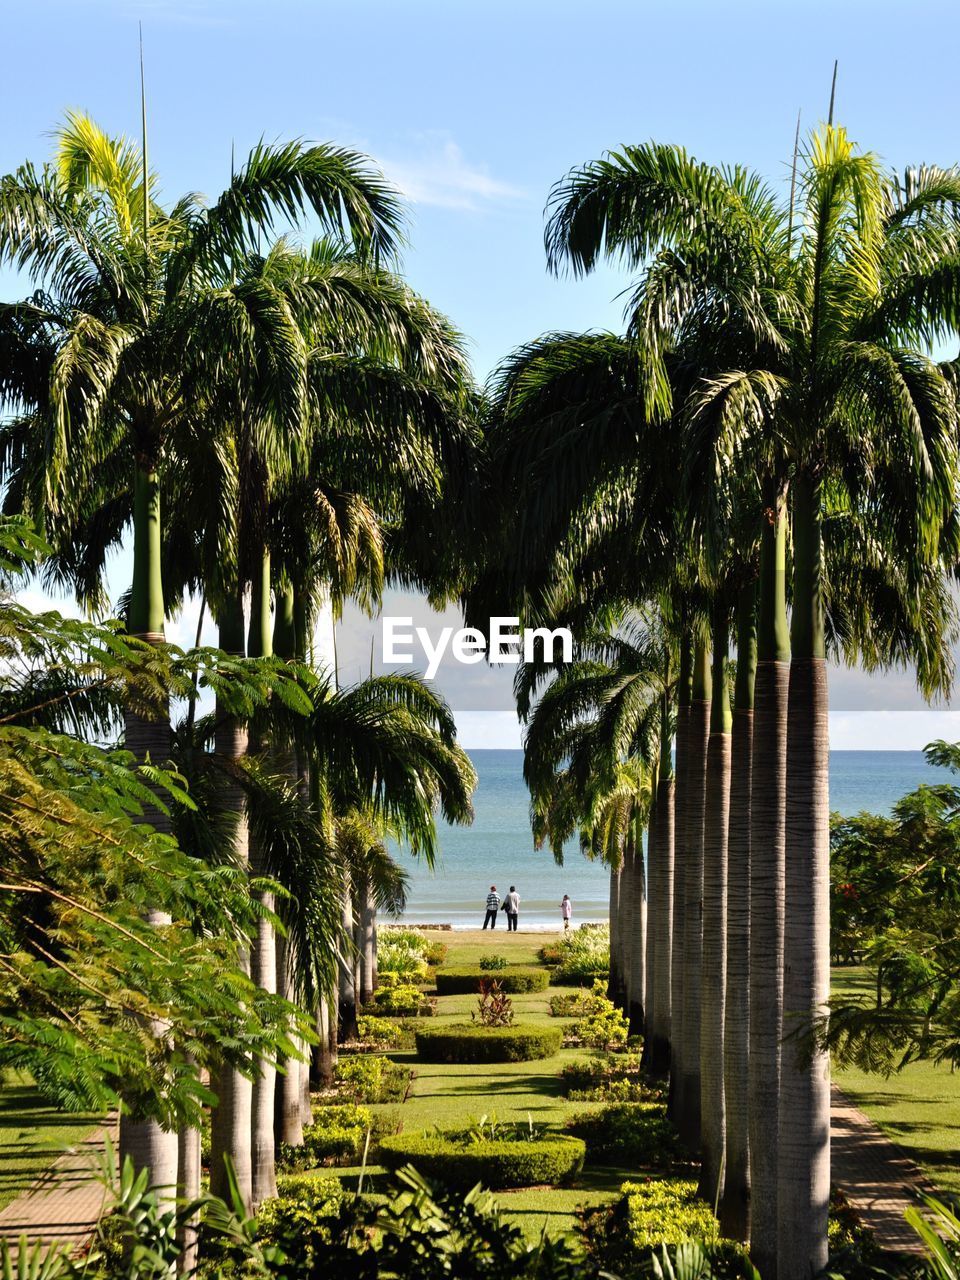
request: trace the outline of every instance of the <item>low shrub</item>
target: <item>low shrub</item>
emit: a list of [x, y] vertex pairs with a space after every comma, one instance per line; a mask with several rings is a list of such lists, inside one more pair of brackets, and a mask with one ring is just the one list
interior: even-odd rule
[[556, 966], [561, 962], [562, 956], [562, 952], [559, 941], [551, 941], [540, 947], [537, 954], [540, 961], [544, 964], [550, 966]]
[[506, 968], [508, 963], [506, 958], [499, 954], [491, 954], [481, 957], [479, 964], [479, 968], [484, 971], [502, 970]]
[[362, 1044], [384, 1049], [400, 1048], [403, 1043], [404, 1039], [404, 1028], [398, 1023], [389, 1019], [370, 1015], [361, 1015], [358, 1019], [359, 1040]]
[[560, 1076], [564, 1094], [573, 1101], [642, 1102], [662, 1102], [662, 1094], [660, 1090], [647, 1084], [642, 1077], [640, 1054], [620, 1053], [568, 1064], [562, 1070]]
[[384, 1014], [398, 1016], [432, 1016], [433, 1006], [418, 988], [410, 984], [381, 986], [373, 994], [373, 1007], [378, 1015]]
[[628, 1161], [646, 1167], [669, 1167], [683, 1154], [675, 1129], [667, 1117], [665, 1106], [660, 1102], [628, 1102], [609, 1104], [597, 1110], [572, 1117], [567, 1126], [569, 1132], [586, 1140], [591, 1163], [621, 1163]]
[[[478, 968], [456, 967], [439, 971], [436, 976], [437, 995], [474, 994], [479, 992], [481, 982], [487, 975]], [[549, 975], [546, 970], [532, 967], [524, 968], [518, 967], [503, 971], [498, 978], [502, 990], [509, 994], [519, 994], [542, 991], [548, 987]]]
[[629, 1025], [626, 1016], [610, 1002], [605, 1000], [607, 1008], [595, 1009], [575, 1024], [574, 1033], [582, 1044], [596, 1048], [614, 1049], [625, 1046], [627, 1041]]
[[664, 1253], [672, 1265], [676, 1260], [677, 1246], [695, 1242], [702, 1252], [703, 1267], [698, 1259], [689, 1260], [697, 1275], [711, 1276], [715, 1280], [738, 1280], [756, 1274], [751, 1271], [744, 1249], [738, 1244], [720, 1237], [718, 1223], [709, 1206], [696, 1196], [696, 1183], [688, 1180], [659, 1178], [623, 1184], [620, 1199], [612, 1205], [589, 1211], [581, 1221], [581, 1235], [588, 1258], [603, 1268], [627, 1277], [674, 1274], [673, 1267], [664, 1267]]
[[485, 1063], [534, 1060], [554, 1056], [561, 1048], [562, 1036], [559, 1028], [520, 1024], [502, 1027], [488, 1027], [465, 1024], [455, 1024], [441, 1027], [417, 1029], [415, 1035], [418, 1058], [425, 1062], [456, 1063]]
[[389, 973], [397, 975], [409, 981], [420, 981], [427, 975], [429, 944], [425, 936], [416, 930], [399, 927], [386, 927], [377, 931], [377, 970], [381, 977]]
[[557, 1017], [573, 1017], [582, 1018], [590, 1012], [591, 1004], [591, 991], [583, 989], [571, 993], [551, 996], [549, 1000], [549, 1009], [552, 1016]]
[[555, 943], [541, 948], [540, 958], [556, 966], [552, 978], [554, 982], [604, 978], [609, 974], [609, 930], [607, 926], [581, 926], [560, 936]]
[[257, 1211], [257, 1243], [278, 1247], [289, 1257], [295, 1257], [303, 1268], [302, 1274], [310, 1274], [317, 1258], [317, 1251], [330, 1243], [332, 1226], [346, 1203], [347, 1195], [338, 1179], [301, 1174], [279, 1176], [277, 1180], [277, 1196], [265, 1201]]
[[384, 1057], [373, 1055], [359, 1055], [340, 1058], [336, 1070], [336, 1082], [338, 1093], [343, 1097], [350, 1097], [357, 1103], [378, 1104], [403, 1102], [407, 1095], [413, 1074], [411, 1069]]
[[385, 1112], [372, 1113], [368, 1107], [352, 1103], [334, 1103], [316, 1108], [313, 1123], [304, 1127], [304, 1143], [297, 1146], [280, 1145], [277, 1157], [278, 1170], [293, 1171], [340, 1163], [352, 1163], [363, 1153], [368, 1131], [371, 1135], [371, 1150], [377, 1145], [382, 1135], [396, 1132], [399, 1127], [397, 1118]]
[[446, 958], [448, 951], [448, 947], [445, 943], [434, 940], [426, 941], [425, 948], [424, 957], [428, 965], [432, 967], [436, 967], [442, 965]]
[[402, 1135], [382, 1140], [379, 1151], [379, 1161], [393, 1169], [410, 1163], [424, 1176], [435, 1179], [444, 1186], [470, 1189], [479, 1183], [491, 1189], [541, 1185], [555, 1185], [573, 1176], [583, 1165], [586, 1147], [581, 1140], [561, 1135], [551, 1135], [529, 1140], [477, 1140], [471, 1135]]

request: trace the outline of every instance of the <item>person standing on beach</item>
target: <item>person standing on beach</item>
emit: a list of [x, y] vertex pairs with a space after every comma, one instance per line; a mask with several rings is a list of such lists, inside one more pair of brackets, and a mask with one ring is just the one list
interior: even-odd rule
[[486, 913], [482, 929], [486, 930], [488, 925], [495, 930], [496, 925], [497, 915], [500, 905], [500, 898], [496, 891], [496, 886], [492, 884], [486, 899]]
[[569, 930], [572, 916], [572, 904], [568, 896], [564, 894], [560, 907], [564, 930]]
[[518, 916], [520, 899], [515, 886], [511, 884], [509, 892], [504, 899], [503, 908], [507, 915], [507, 919], [508, 931], [517, 931], [518, 923]]

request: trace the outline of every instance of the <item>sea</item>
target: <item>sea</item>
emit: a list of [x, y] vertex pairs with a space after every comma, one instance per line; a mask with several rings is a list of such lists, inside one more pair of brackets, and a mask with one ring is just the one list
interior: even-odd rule
[[[573, 924], [607, 920], [609, 880], [603, 865], [583, 857], [575, 840], [566, 850], [559, 866], [548, 849], [536, 850], [530, 830], [528, 793], [522, 777], [522, 750], [471, 750], [470, 754], [479, 778], [474, 798], [475, 819], [471, 826], [440, 825], [438, 858], [433, 868], [402, 850], [396, 852], [409, 877], [404, 923], [449, 924], [455, 929], [478, 928], [483, 922], [486, 895], [492, 883], [502, 897], [514, 884], [520, 897], [520, 929], [544, 931], [560, 927], [560, 900], [565, 893], [573, 900]], [[830, 757], [830, 809], [845, 816], [861, 812], [888, 813], [899, 798], [921, 784], [942, 781], [955, 777], [950, 771], [930, 766], [920, 751], [834, 751]], [[502, 913], [497, 928], [506, 925]]]

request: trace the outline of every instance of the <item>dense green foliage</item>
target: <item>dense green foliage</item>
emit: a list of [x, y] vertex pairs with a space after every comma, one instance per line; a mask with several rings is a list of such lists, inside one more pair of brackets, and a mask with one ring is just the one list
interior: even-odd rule
[[565, 1136], [544, 1136], [534, 1140], [476, 1140], [473, 1136], [403, 1135], [383, 1139], [379, 1146], [379, 1159], [393, 1169], [410, 1163], [423, 1175], [445, 1185], [467, 1189], [478, 1184], [491, 1189], [538, 1185], [554, 1185], [567, 1179], [582, 1167], [586, 1150], [585, 1144], [578, 1139]]
[[638, 1102], [612, 1103], [601, 1108], [575, 1116], [568, 1124], [569, 1132], [586, 1140], [590, 1162], [620, 1164], [625, 1161], [643, 1168], [666, 1167], [683, 1153], [676, 1132], [667, 1115], [663, 1101]]
[[[870, 968], [874, 977], [874, 994], [834, 1001], [828, 1026], [820, 1029], [839, 1058], [870, 1070], [888, 1070], [921, 1057], [960, 1065], [960, 947], [957, 940], [957, 915], [960, 908], [960, 785], [945, 782], [921, 786], [898, 801], [889, 817], [866, 814], [835, 820], [831, 832], [832, 948], [840, 954], [854, 950]], [[941, 742], [930, 745], [925, 752], [930, 762], [960, 772], [960, 747]]]
[[337, 1065], [335, 1080], [338, 1096], [351, 1098], [358, 1103], [375, 1104], [402, 1102], [407, 1094], [412, 1076], [411, 1069], [388, 1058], [377, 1055], [362, 1054], [349, 1057], [341, 1057]]
[[[438, 995], [474, 994], [481, 990], [481, 983], [487, 975], [482, 968], [450, 967], [439, 971], [436, 976], [436, 987]], [[514, 967], [498, 971], [497, 977], [501, 990], [509, 994], [527, 993], [545, 990], [549, 982], [549, 976], [545, 969], [530, 967]]]
[[375, 1148], [381, 1135], [396, 1132], [398, 1121], [392, 1113], [384, 1111], [372, 1111], [366, 1106], [350, 1103], [333, 1103], [316, 1108], [314, 1122], [304, 1127], [302, 1144], [294, 1146], [281, 1145], [278, 1155], [278, 1168], [286, 1170], [303, 1170], [336, 1163], [350, 1163], [361, 1156], [369, 1140], [371, 1149]]
[[525, 1061], [551, 1057], [560, 1051], [563, 1033], [557, 1028], [521, 1023], [503, 1027], [487, 1027], [456, 1024], [416, 1030], [416, 1045], [418, 1057], [425, 1062], [459, 1063], [484, 1063]]

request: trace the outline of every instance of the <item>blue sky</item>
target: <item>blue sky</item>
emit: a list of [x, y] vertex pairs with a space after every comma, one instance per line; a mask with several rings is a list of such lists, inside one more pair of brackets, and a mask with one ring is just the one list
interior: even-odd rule
[[[776, 183], [786, 182], [797, 111], [807, 129], [826, 115], [833, 58], [840, 60], [836, 119], [892, 164], [960, 161], [956, 59], [960, 21], [956, 5], [869, 3], [628, 3], [624, 0], [483, 0], [352, 0], [351, 4], [296, 0], [37, 0], [5, 7], [0, 67], [0, 172], [48, 154], [50, 130], [70, 107], [85, 107], [110, 131], [138, 132], [137, 22], [142, 19], [145, 39], [151, 161], [170, 200], [189, 189], [216, 194], [229, 179], [231, 142], [241, 156], [257, 139], [332, 139], [370, 152], [410, 199], [410, 244], [404, 257], [408, 279], [464, 331], [480, 379], [515, 345], [551, 329], [619, 326], [624, 277], [608, 269], [583, 282], [548, 277], [542, 251], [543, 206], [550, 186], [572, 166], [621, 143], [653, 139], [680, 142], [702, 159], [746, 162]], [[506, 706], [506, 682], [464, 685], [454, 671], [450, 693], [463, 706]], [[834, 704], [861, 709], [880, 694], [857, 674], [836, 673]], [[883, 706], [916, 706], [908, 677], [884, 682]], [[347, 620], [347, 651], [370, 654], [359, 620]]]

